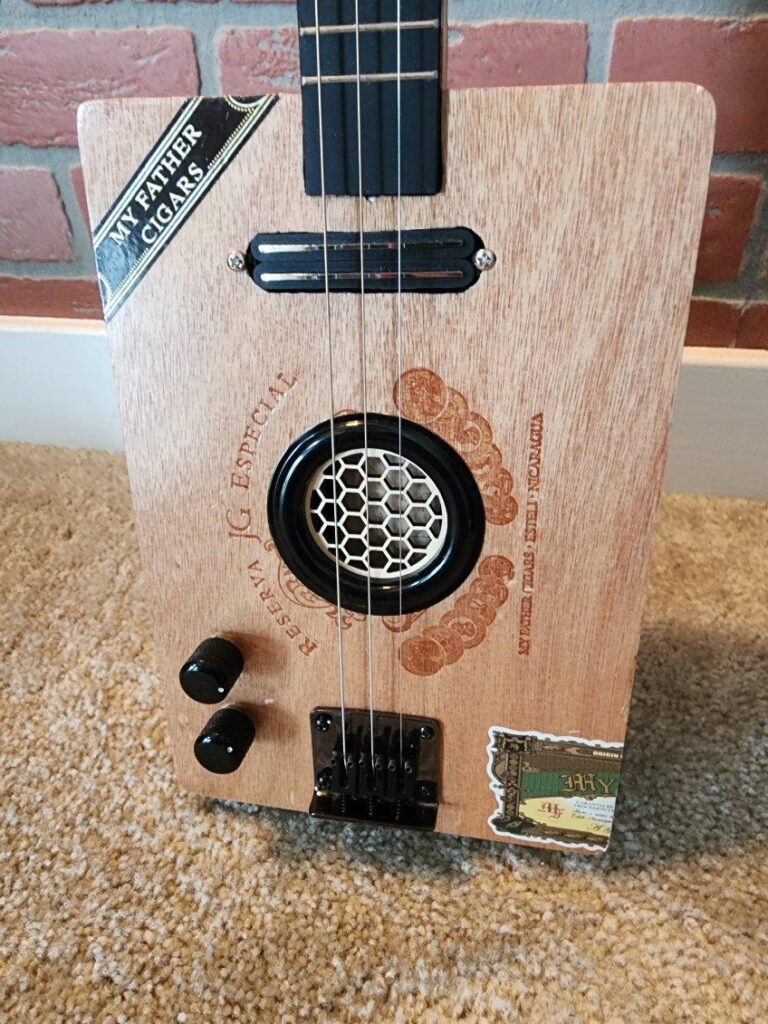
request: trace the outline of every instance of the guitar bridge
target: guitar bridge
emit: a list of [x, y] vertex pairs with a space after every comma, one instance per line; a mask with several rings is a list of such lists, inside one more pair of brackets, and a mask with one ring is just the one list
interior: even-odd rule
[[366, 710], [344, 710], [344, 742], [342, 741], [342, 709], [322, 707], [312, 710], [310, 717], [315, 785], [310, 810], [311, 816], [429, 830], [435, 827], [438, 804], [438, 779], [441, 739], [439, 723], [432, 719]]
[[[484, 251], [483, 243], [475, 233], [465, 227], [448, 229], [419, 229], [396, 231], [366, 232], [363, 238], [363, 279], [365, 292], [396, 292], [400, 281], [403, 292], [437, 292], [462, 291], [475, 284], [480, 272], [474, 258], [476, 253]], [[325, 290], [325, 242], [322, 233], [264, 233], [253, 237], [246, 254], [246, 266], [253, 281], [263, 289], [272, 292], [316, 292]], [[359, 292], [361, 278], [360, 237], [358, 232], [328, 232], [327, 239], [328, 286], [331, 292]]]

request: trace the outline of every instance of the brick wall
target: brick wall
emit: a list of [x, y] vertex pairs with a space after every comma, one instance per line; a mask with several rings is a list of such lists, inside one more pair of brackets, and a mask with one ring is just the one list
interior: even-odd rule
[[[295, 90], [297, 86], [296, 34], [291, 0], [179, 0], [2, 0], [0, 39], [0, 313], [100, 317], [76, 145], [75, 114], [78, 103], [91, 97]], [[717, 140], [688, 335], [688, 344], [768, 349], [768, 203], [764, 202], [768, 164], [768, 0], [450, 0], [447, 77], [449, 87], [682, 79], [702, 83], [715, 97], [718, 115]]]

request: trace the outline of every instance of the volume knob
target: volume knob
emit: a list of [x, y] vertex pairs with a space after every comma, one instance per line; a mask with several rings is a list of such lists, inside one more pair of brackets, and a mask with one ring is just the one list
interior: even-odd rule
[[211, 637], [199, 644], [182, 667], [179, 676], [180, 683], [185, 693], [194, 700], [201, 703], [214, 704], [224, 700], [241, 673], [244, 665], [243, 655], [236, 645], [223, 637]]
[[229, 707], [216, 711], [194, 743], [195, 757], [204, 769], [217, 774], [227, 774], [233, 772], [239, 767], [253, 740], [255, 733], [255, 727], [249, 716], [235, 708]]

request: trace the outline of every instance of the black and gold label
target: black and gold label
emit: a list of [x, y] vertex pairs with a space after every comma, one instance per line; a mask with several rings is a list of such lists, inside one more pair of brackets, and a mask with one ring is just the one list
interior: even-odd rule
[[110, 321], [192, 212], [277, 101], [275, 95], [253, 98], [222, 97], [189, 99], [185, 102], [93, 232], [94, 253], [105, 319]]
[[542, 843], [560, 848], [602, 852], [608, 847], [616, 803], [623, 744], [492, 727], [489, 731], [488, 768], [491, 789], [497, 801], [497, 809], [487, 821], [495, 834], [529, 842]]

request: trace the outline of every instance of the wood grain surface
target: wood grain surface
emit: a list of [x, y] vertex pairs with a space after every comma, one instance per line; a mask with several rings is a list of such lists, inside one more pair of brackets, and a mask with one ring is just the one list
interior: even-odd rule
[[[479, 566], [459, 591], [396, 633], [381, 618], [373, 622], [375, 707], [434, 717], [443, 723], [442, 798], [436, 827], [447, 832], [495, 839], [486, 821], [496, 807], [486, 770], [488, 729], [493, 726], [612, 741], [624, 738], [649, 555], [711, 157], [714, 107], [703, 89], [682, 83], [457, 91], [446, 96], [445, 187], [437, 197], [403, 200], [404, 227], [469, 226], [497, 254], [497, 265], [466, 293], [403, 297], [404, 365], [418, 386], [404, 412], [416, 416], [430, 388], [444, 404], [430, 428], [451, 432], [470, 465], [486, 422], [511, 482], [516, 515], [488, 525]], [[226, 256], [260, 231], [321, 231], [321, 203], [303, 193], [299, 99], [283, 96], [108, 326], [142, 555], [152, 593], [157, 649], [176, 767], [182, 784], [212, 796], [307, 811], [313, 783], [308, 716], [314, 705], [339, 703], [334, 610], [291, 584], [269, 540], [265, 497], [274, 466], [292, 439], [330, 414], [323, 295], [269, 295], [226, 267]], [[243, 647], [247, 667], [229, 697], [255, 717], [257, 737], [240, 769], [230, 777], [209, 775], [196, 763], [191, 745], [213, 709], [188, 700], [178, 685], [178, 668], [201, 639], [217, 632], [231, 636]], [[179, 108], [179, 99], [98, 101], [80, 108], [80, 137], [92, 221], [101, 217]], [[370, 410], [395, 414], [395, 297], [369, 294], [365, 302]], [[331, 298], [337, 411], [362, 407], [356, 295]], [[488, 560], [491, 567], [513, 566], [481, 641], [456, 645], [442, 631]], [[348, 707], [366, 707], [365, 622], [347, 615], [343, 632]], [[331, 230], [357, 229], [357, 201], [337, 198], [329, 203]], [[441, 635], [451, 661], [431, 674], [397, 669], [401, 645], [424, 635], [428, 643], [410, 644], [413, 667], [439, 665]], [[394, 200], [365, 203], [366, 229], [394, 228]], [[452, 632], [475, 640], [470, 622]], [[235, 465], [251, 449], [250, 466]]]

